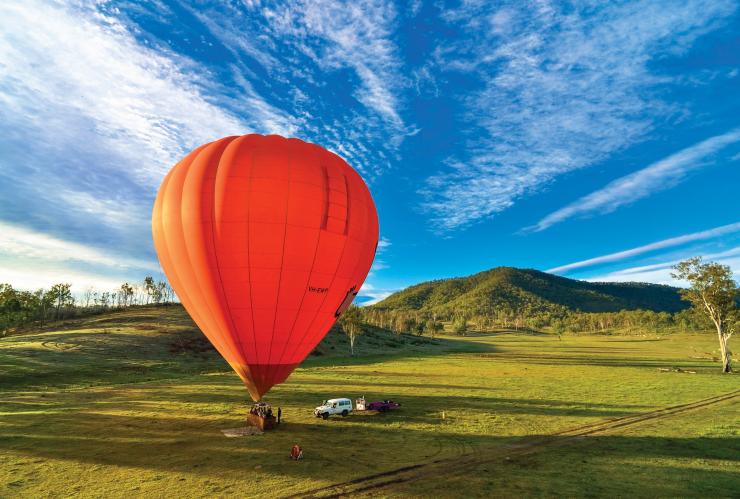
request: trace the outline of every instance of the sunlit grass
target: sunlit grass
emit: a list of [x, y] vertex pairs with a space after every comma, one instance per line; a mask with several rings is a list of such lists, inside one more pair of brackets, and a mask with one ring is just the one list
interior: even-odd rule
[[[360, 340], [360, 357], [349, 359], [345, 339], [333, 335], [286, 383], [273, 389], [266, 399], [283, 410], [285, 422], [279, 430], [261, 436], [227, 439], [219, 430], [241, 426], [249, 403], [245, 388], [216, 355], [178, 346], [199, 336], [180, 308], [145, 309], [71, 323], [63, 330], [31, 333], [0, 339], [0, 496], [133, 496], [198, 497], [209, 494], [238, 496], [291, 493], [435, 458], [454, 456], [535, 435], [699, 399], [738, 389], [737, 377], [723, 375], [709, 357], [714, 348], [712, 336], [606, 337], [496, 334], [431, 342], [376, 333]], [[468, 479], [443, 479], [397, 491], [403, 495], [435, 490], [437, 495], [488, 494], [498, 491], [504, 495], [525, 494], [570, 495], [589, 493], [619, 495], [619, 484], [625, 482], [630, 495], [664, 495], [668, 493], [731, 495], [728, 486], [738, 485], [737, 436], [737, 406], [669, 419], [664, 423], [591, 439], [582, 445], [556, 449], [490, 468], [472, 470]], [[323, 421], [312, 417], [312, 408], [326, 397], [360, 397], [398, 399], [403, 405], [400, 411], [383, 414], [357, 414]], [[295, 441], [303, 446], [306, 459], [292, 462], [287, 454]], [[675, 367], [696, 373], [658, 371], [664, 367]]]

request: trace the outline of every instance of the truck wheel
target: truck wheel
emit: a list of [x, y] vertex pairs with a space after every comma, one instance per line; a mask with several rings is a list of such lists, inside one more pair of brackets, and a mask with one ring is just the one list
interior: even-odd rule
[[348, 414], [348, 410], [344, 409], [346, 410], [343, 410], [341, 414], [343, 416], [341, 417], [346, 417]]
[[325, 413], [322, 414], [322, 418], [325, 420], [328, 419], [329, 415], [329, 414], [325, 412]]

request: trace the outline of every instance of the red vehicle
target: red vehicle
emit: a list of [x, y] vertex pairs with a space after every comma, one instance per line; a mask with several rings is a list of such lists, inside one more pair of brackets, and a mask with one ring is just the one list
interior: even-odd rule
[[356, 410], [374, 410], [380, 412], [386, 412], [386, 411], [399, 408], [402, 405], [391, 400], [386, 400], [367, 403], [364, 398], [356, 399]]

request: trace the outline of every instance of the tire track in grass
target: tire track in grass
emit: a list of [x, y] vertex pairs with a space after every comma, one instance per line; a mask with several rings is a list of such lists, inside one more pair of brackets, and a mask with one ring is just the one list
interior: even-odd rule
[[571, 443], [590, 435], [605, 433], [655, 420], [662, 419], [726, 402], [740, 397], [740, 389], [731, 392], [689, 403], [666, 407], [652, 411], [600, 421], [541, 436], [537, 436], [525, 442], [505, 444], [489, 448], [480, 448], [464, 455], [424, 462], [362, 477], [328, 486], [306, 491], [286, 497], [295, 498], [333, 498], [377, 492], [382, 489], [430, 477], [463, 473], [471, 467], [514, 455], [524, 455], [537, 452], [550, 446]]

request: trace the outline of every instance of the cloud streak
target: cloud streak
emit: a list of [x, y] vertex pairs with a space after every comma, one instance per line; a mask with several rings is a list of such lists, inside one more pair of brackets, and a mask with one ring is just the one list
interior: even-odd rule
[[726, 147], [740, 141], [740, 127], [726, 133], [712, 137], [652, 164], [645, 168], [615, 180], [604, 187], [546, 216], [535, 225], [525, 230], [538, 232], [569, 219], [594, 213], [610, 213], [622, 206], [627, 205], [660, 191], [670, 189], [685, 179], [688, 174], [705, 166], [710, 162], [711, 157]]
[[[632, 267], [586, 279], [592, 282], [649, 282], [657, 284], [661, 284], [677, 286], [685, 286], [689, 283], [678, 281], [671, 276], [674, 266], [681, 261], [677, 259], [656, 264]], [[702, 255], [705, 260], [716, 262], [730, 267], [734, 275], [735, 279], [740, 279], [740, 247], [736, 247], [722, 252]]]
[[89, 286], [104, 290], [117, 288], [124, 281], [139, 281], [146, 275], [160, 276], [161, 271], [157, 263], [147, 259], [132, 258], [108, 249], [95, 247], [51, 236], [47, 234], [0, 221], [0, 282], [6, 282], [22, 289], [34, 289], [62, 282], [72, 283], [74, 291], [79, 292]]
[[702, 231], [663, 240], [634, 248], [597, 257], [549, 269], [545, 272], [554, 273], [567, 273], [572, 270], [607, 263], [615, 262], [623, 260], [639, 255], [657, 250], [679, 246], [691, 242], [710, 239], [733, 233], [740, 232], [740, 222]]
[[363, 300], [358, 302], [358, 305], [365, 306], [373, 305], [381, 301], [399, 290], [397, 289], [379, 289], [370, 283], [366, 282], [361, 288], [359, 295]]
[[155, 272], [160, 272], [159, 265], [148, 260], [131, 259], [106, 249], [100, 249], [53, 237], [43, 233], [5, 223], [0, 222], [0, 232], [3, 236], [0, 240], [0, 256], [9, 256], [48, 262], [74, 262], [123, 269], [134, 269]]

